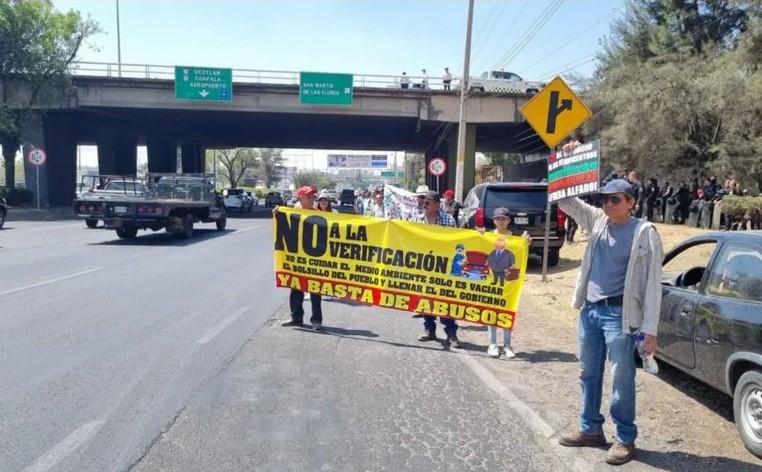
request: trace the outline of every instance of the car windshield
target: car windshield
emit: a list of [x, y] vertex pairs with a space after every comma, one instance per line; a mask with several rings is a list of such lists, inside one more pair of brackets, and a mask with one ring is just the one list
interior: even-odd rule
[[525, 189], [488, 189], [484, 198], [484, 206], [487, 208], [493, 208], [504, 207], [512, 209], [545, 209], [547, 202], [547, 191], [543, 188], [529, 188]]
[[144, 188], [143, 184], [141, 182], [127, 181], [110, 181], [105, 185], [105, 190], [129, 191], [133, 191], [142, 192]]

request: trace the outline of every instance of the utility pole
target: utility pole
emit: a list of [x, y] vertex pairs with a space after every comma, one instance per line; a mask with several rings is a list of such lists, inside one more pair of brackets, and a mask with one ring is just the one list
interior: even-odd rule
[[116, 0], [116, 9], [117, 31], [117, 35], [118, 57], [118, 74], [120, 78], [122, 75], [122, 69], [121, 50], [120, 27], [120, 23], [119, 4], [119, 0]]
[[474, 6], [475, 0], [469, 0], [468, 9], [465, 47], [464, 58], [463, 77], [461, 81], [460, 98], [459, 123], [458, 131], [455, 185], [455, 199], [459, 201], [463, 201], [464, 187], [464, 181], [465, 177], [464, 172], [466, 145], [466, 102], [469, 84], [470, 64], [471, 43], [473, 16]]

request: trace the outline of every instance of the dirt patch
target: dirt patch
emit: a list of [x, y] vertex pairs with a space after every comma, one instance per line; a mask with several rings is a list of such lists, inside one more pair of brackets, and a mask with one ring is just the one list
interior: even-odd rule
[[[511, 385], [520, 385], [517, 395], [539, 413], [553, 427], [558, 431], [576, 428], [580, 400], [579, 396], [576, 333], [578, 311], [570, 307], [572, 292], [577, 278], [579, 262], [588, 243], [583, 235], [577, 243], [562, 247], [560, 266], [550, 269], [547, 284], [541, 281], [541, 262], [531, 259], [514, 335], [514, 347], [518, 356], [516, 361], [496, 360], [488, 365], [498, 378], [509, 375]], [[637, 377], [638, 399], [637, 421], [640, 431], [638, 445], [644, 452], [640, 460], [660, 470], [685, 471], [710, 470], [762, 470], [762, 463], [745, 449], [734, 425], [731, 398], [660, 362], [660, 374], [652, 376], [639, 369]], [[666, 251], [681, 241], [706, 231], [682, 226], [656, 225]], [[487, 333], [467, 326], [463, 334], [464, 340], [483, 346], [486, 358]], [[608, 416], [610, 384], [607, 379], [604, 388], [604, 403], [602, 411], [607, 418], [606, 436], [613, 439], [613, 427]]]

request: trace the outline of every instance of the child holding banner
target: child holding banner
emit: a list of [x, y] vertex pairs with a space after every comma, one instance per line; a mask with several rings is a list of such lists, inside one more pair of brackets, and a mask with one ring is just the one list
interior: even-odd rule
[[[509, 227], [511, 220], [507, 209], [502, 206], [494, 210], [492, 219], [496, 227], [493, 232], [499, 235], [506, 236], [512, 236], [513, 234]], [[489, 345], [487, 352], [490, 357], [497, 358], [500, 356], [500, 349], [497, 343], [497, 328], [494, 326], [488, 326]], [[503, 329], [503, 350], [504, 354], [507, 359], [514, 359], [516, 355], [512, 347], [512, 330], [508, 329]], [[522, 236], [531, 243], [531, 238], [525, 230]], [[478, 228], [478, 231], [483, 234], [487, 229], [484, 228]]]

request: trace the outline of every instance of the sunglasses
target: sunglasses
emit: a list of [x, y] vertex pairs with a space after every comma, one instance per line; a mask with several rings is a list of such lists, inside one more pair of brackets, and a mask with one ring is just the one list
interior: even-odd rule
[[602, 195], [600, 198], [601, 203], [604, 204], [608, 203], [609, 201], [613, 204], [616, 205], [620, 204], [624, 200], [622, 196], [616, 195]]

